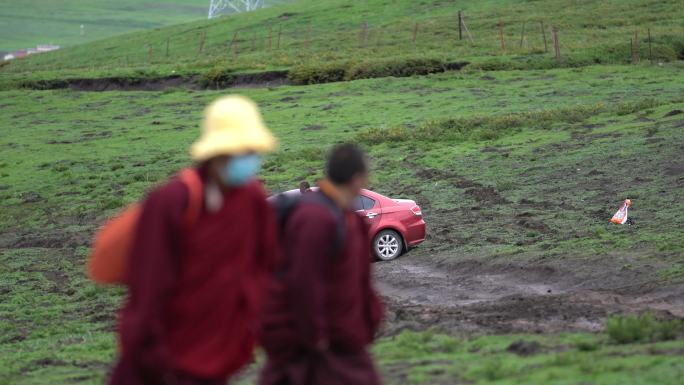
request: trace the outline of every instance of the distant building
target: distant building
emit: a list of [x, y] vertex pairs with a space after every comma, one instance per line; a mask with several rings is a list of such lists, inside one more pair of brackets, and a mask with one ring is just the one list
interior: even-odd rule
[[39, 44], [41, 45], [37, 45], [36, 50], [38, 53], [47, 52], [48, 52], [60, 49], [60, 46], [58, 45], [46, 44]]
[[7, 53], [4, 53], [4, 55], [0, 55], [3, 57], [3, 60], [11, 60], [24, 57], [28, 55], [41, 53], [53, 51], [60, 49], [60, 45], [44, 44], [40, 44], [33, 48], [29, 48]]

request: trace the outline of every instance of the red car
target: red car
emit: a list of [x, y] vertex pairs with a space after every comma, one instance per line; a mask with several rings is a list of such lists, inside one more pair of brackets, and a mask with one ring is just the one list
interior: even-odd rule
[[[413, 200], [401, 199], [392, 199], [370, 190], [362, 190], [361, 194], [357, 199], [355, 206], [359, 214], [364, 216], [370, 225], [370, 237], [372, 241], [371, 247], [374, 255], [380, 260], [386, 261], [394, 259], [410, 248], [424, 242], [426, 233], [426, 224], [423, 218], [421, 209]], [[284, 192], [284, 194], [291, 195], [301, 194], [299, 189]]]

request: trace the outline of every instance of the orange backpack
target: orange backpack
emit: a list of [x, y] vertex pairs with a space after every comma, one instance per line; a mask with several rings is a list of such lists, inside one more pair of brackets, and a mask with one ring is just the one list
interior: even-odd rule
[[[142, 203], [138, 202], [133, 204], [116, 216], [105, 223], [95, 236], [91, 254], [88, 260], [87, 271], [90, 279], [101, 284], [123, 284], [127, 281], [125, 276], [129, 257], [142, 209]], [[203, 198], [203, 189], [202, 182], [196, 170], [188, 168], [181, 170], [178, 176], [188, 189], [189, 193], [188, 205], [185, 212], [185, 223], [187, 227], [192, 226], [199, 216], [202, 208]]]

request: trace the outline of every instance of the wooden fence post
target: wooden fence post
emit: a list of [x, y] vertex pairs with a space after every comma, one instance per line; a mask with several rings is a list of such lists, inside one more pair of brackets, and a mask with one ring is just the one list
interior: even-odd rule
[[632, 64], [637, 64], [639, 61], [639, 48], [638, 33], [635, 29], [634, 34], [632, 48]]
[[167, 38], [166, 41], [166, 55], [165, 55], [167, 59], [169, 56], [169, 48], [170, 38]]
[[232, 54], [233, 52], [234, 59], [236, 59], [238, 55], [238, 36], [239, 30], [236, 30], [234, 33], [233, 38], [230, 45], [229, 49], [232, 50]]
[[311, 22], [309, 22], [305, 38], [305, 49], [309, 49], [310, 36], [312, 27], [311, 24]]
[[281, 39], [282, 31], [282, 25], [279, 24], [279, 28], [278, 32], [277, 39], [276, 49], [279, 50], [280, 48]]
[[545, 53], [549, 52], [548, 51], [547, 42], [545, 32], [544, 25], [543, 21], [540, 21], [542, 36], [543, 37], [544, 49]]
[[520, 48], [524, 47], [523, 46], [523, 43], [525, 35], [525, 22], [523, 22], [522, 26], [521, 35], [520, 44]]
[[649, 55], [649, 60], [652, 64], [653, 61], [652, 56], [651, 41], [651, 37], [650, 28], [648, 28], [648, 37]]
[[500, 39], [500, 43], [502, 51], [505, 51], [504, 29], [504, 25], [502, 20], [499, 20], [498, 26], [499, 26]]
[[251, 43], [251, 51], [254, 52], [256, 48], [256, 30], [254, 30], [253, 33], [253, 35]]
[[458, 20], [459, 36], [459, 40], [462, 40], [462, 11], [459, 10], [458, 13]]
[[382, 39], [384, 31], [385, 30], [381, 27], [379, 27], [378, 30], [376, 38], [376, 45], [379, 46], [382, 44]]
[[202, 31], [200, 35], [200, 38], [198, 46], [198, 54], [202, 54], [203, 52], [205, 41], [206, 35], [206, 31]]
[[552, 35], [554, 46], [555, 53], [555, 57], [557, 62], [560, 62], [561, 58], [559, 42], [558, 35], [558, 31], [557, 29], [554, 25], [552, 28]]
[[268, 36], [267, 40], [268, 50], [271, 51], [272, 49], [272, 26], [269, 26]]
[[474, 44], [474, 40], [467, 26], [464, 18], [462, 14], [461, 16], [461, 24], [463, 28], [468, 36], [469, 40], [470, 40], [471, 44]]
[[418, 32], [419, 24], [420, 23], [416, 22], [413, 32], [412, 39], [413, 44], [417, 43], [416, 42]]
[[153, 49], [151, 45], [148, 45], [147, 62], [147, 64], [151, 64], [152, 60]]
[[362, 24], [362, 26], [360, 34], [360, 47], [365, 47], [367, 46], [368, 36], [368, 23], [367, 21]]
[[636, 63], [639, 63], [640, 61], [640, 52], [639, 45], [640, 47], [638, 36], [638, 32], [635, 28], [634, 36], [635, 46], [635, 53]]

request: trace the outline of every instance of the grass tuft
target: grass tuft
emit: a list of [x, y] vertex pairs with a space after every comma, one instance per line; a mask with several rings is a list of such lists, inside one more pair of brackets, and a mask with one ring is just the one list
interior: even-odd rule
[[209, 88], [215, 85], [218, 87], [222, 84], [231, 83], [234, 81], [233, 69], [228, 67], [224, 66], [217, 65], [202, 74], [199, 78], [199, 83], [202, 87]]
[[661, 321], [657, 320], [652, 314], [646, 313], [647, 314], [627, 316], [619, 315], [610, 317], [606, 322], [606, 331], [611, 341], [620, 344], [624, 344], [636, 342], [654, 342], [672, 340], [681, 334], [684, 330], [684, 324], [681, 320]]
[[385, 77], [406, 77], [443, 72], [449, 68], [454, 68], [456, 64], [449, 65], [436, 58], [414, 57], [404, 57], [373, 59], [366, 59], [359, 61], [350, 60], [327, 62], [311, 62], [293, 67], [290, 71], [289, 78], [294, 84], [303, 85], [328, 83], [333, 82]]
[[603, 102], [589, 105], [581, 105], [556, 109], [532, 111], [499, 115], [487, 115], [430, 120], [412, 129], [404, 126], [397, 126], [386, 128], [372, 128], [359, 132], [356, 137], [357, 141], [370, 145], [388, 142], [402, 142], [414, 140], [431, 141], [482, 141], [493, 140], [522, 127], [548, 129], [558, 123], [577, 123], [605, 111]]

